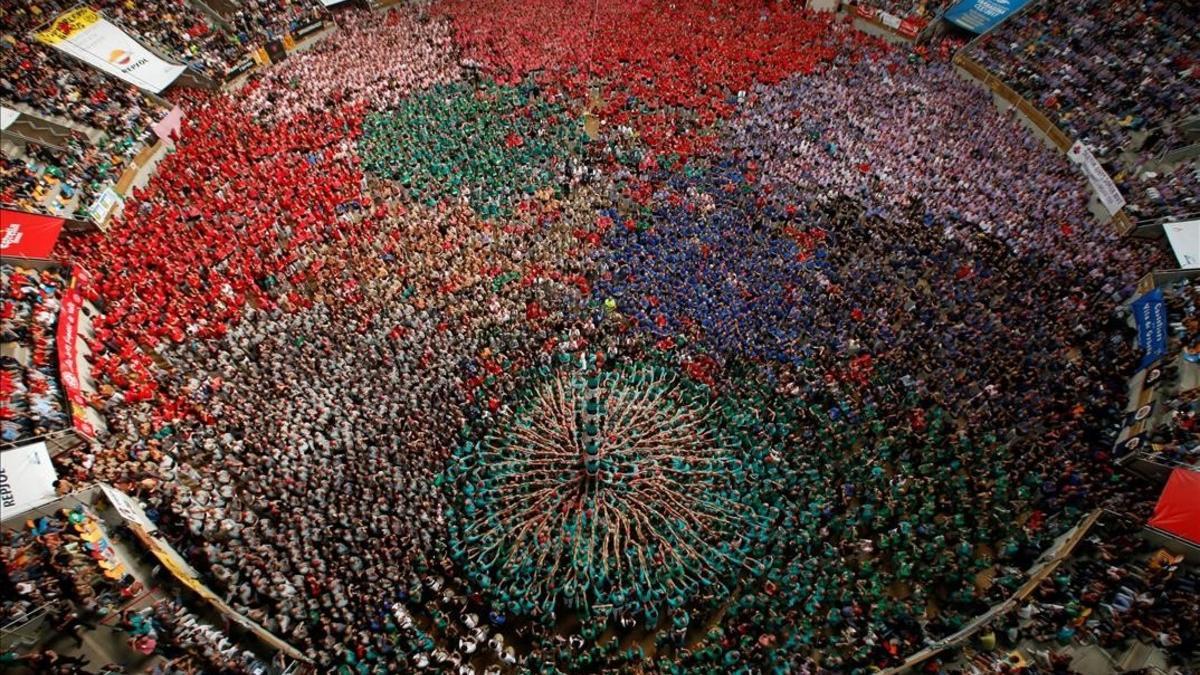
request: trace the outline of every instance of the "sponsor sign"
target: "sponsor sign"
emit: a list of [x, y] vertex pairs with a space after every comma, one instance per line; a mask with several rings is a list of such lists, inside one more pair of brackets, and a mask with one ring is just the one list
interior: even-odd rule
[[138, 524], [143, 527], [146, 532], [151, 533], [157, 531], [157, 527], [146, 515], [143, 509], [137, 502], [120, 490], [104, 483], [100, 483], [100, 487], [106, 498], [125, 521]]
[[59, 478], [53, 466], [45, 442], [38, 442], [8, 450], [0, 451], [0, 509], [3, 519], [9, 519], [56, 499], [55, 483]]
[[282, 40], [276, 39], [269, 42], [265, 45], [265, 49], [268, 59], [268, 63], [279, 63], [286, 58], [287, 50]]
[[1193, 269], [1200, 268], [1200, 220], [1167, 223], [1163, 226], [1166, 236], [1177, 259], [1180, 269]]
[[185, 66], [167, 62], [151, 52], [119, 28], [106, 20], [96, 11], [88, 7], [81, 7], [59, 15], [43, 30], [34, 34], [38, 40], [105, 72], [153, 93], [159, 93], [173, 83], [185, 70]]
[[255, 60], [249, 56], [242, 59], [235, 64], [226, 72], [226, 80], [232, 79], [252, 69], [255, 65]]
[[1134, 300], [1131, 305], [1137, 327], [1138, 345], [1146, 352], [1138, 368], [1144, 369], [1167, 354], [1167, 314], [1162, 289], [1156, 288]]
[[79, 317], [83, 304], [83, 298], [78, 289], [77, 280], [73, 280], [62, 296], [56, 337], [59, 360], [60, 377], [68, 402], [86, 406], [86, 400], [83, 395], [77, 365], [78, 352], [77, 345], [79, 326]]
[[87, 418], [87, 401], [84, 395], [78, 367], [79, 352], [78, 346], [79, 323], [84, 301], [84, 296], [81, 289], [87, 282], [87, 275], [81, 268], [75, 267], [72, 271], [71, 283], [64, 293], [61, 301], [56, 338], [56, 343], [58, 354], [60, 379], [71, 415], [74, 429], [81, 434], [89, 438], [94, 438], [96, 434], [95, 429]]
[[1107, 211], [1111, 214], [1117, 213], [1126, 203], [1124, 198], [1111, 178], [1096, 159], [1090, 149], [1080, 141], [1076, 141], [1067, 153], [1070, 160], [1079, 165], [1094, 190]]
[[95, 224], [100, 225], [104, 223], [112, 213], [122, 202], [121, 196], [110, 186], [100, 193], [97, 198], [89, 208], [88, 212], [90, 218]]
[[7, 209], [0, 209], [0, 255], [7, 257], [48, 259], [52, 251], [63, 226], [64, 219], [55, 217]]
[[295, 39], [301, 39], [309, 35], [318, 31], [323, 28], [323, 21], [318, 20], [296, 29], [292, 34]]
[[996, 26], [1028, 4], [1029, 0], [961, 0], [945, 12], [944, 18], [965, 29], [978, 34], [987, 32]]

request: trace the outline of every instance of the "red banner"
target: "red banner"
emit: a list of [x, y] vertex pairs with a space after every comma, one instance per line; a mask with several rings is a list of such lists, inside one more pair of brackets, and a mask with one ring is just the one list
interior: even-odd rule
[[909, 38], [915, 38], [928, 22], [919, 17], [911, 17], [905, 19], [901, 22], [897, 32], [902, 35]]
[[0, 208], [0, 222], [2, 226], [0, 233], [0, 254], [7, 257], [34, 258], [46, 259], [50, 256], [64, 223], [64, 219], [60, 218]]
[[72, 270], [71, 283], [64, 293], [62, 298], [56, 335], [60, 378], [70, 408], [75, 429], [90, 438], [94, 438], [95, 430], [87, 420], [85, 414], [87, 403], [82, 391], [78, 368], [78, 342], [79, 324], [84, 298], [81, 287], [87, 280], [86, 273], [77, 267]]
[[877, 20], [877, 8], [871, 7], [860, 4], [855, 7], [856, 12], [860, 17], [871, 20]]

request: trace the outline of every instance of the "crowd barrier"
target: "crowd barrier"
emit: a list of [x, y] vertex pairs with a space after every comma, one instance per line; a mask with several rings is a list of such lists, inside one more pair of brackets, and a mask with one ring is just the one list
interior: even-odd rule
[[1059, 544], [1056, 548], [1046, 553], [1036, 569], [1030, 572], [1028, 580], [1005, 601], [994, 606], [986, 612], [973, 620], [958, 632], [911, 656], [898, 666], [881, 671], [885, 675], [896, 675], [911, 671], [925, 662], [965, 643], [998, 616], [1010, 611], [1023, 601], [1064, 561], [1068, 559], [1078, 544], [1104, 513], [1103, 509], [1096, 509], [1083, 518]]
[[[1165, 369], [1173, 363], [1181, 368], [1186, 365], [1179, 356], [1169, 362], [1161, 357], [1155, 359], [1137, 372], [1130, 381], [1130, 399], [1125, 411], [1125, 418], [1113, 447], [1113, 454], [1118, 465], [1156, 484], [1164, 484], [1173, 467], [1152, 459], [1150, 455], [1152, 448], [1150, 438], [1159, 421], [1160, 396]], [[1136, 304], [1138, 299], [1145, 298], [1157, 288], [1185, 279], [1200, 279], [1200, 269], [1178, 269], [1153, 272], [1142, 277], [1138, 282], [1131, 305]], [[1158, 322], [1164, 351], [1167, 338], [1165, 308], [1158, 308], [1160, 301], [1154, 306], [1164, 314]], [[1139, 336], [1144, 324], [1149, 323], [1143, 319], [1138, 322]]]
[[307, 664], [312, 662], [298, 650], [276, 636], [261, 625], [237, 612], [208, 587], [199, 577], [199, 573], [185, 560], [173, 546], [158, 534], [157, 528], [147, 516], [138, 503], [124, 493], [109, 485], [101, 483], [98, 487], [135, 537], [150, 554], [156, 558], [178, 583], [191, 590], [227, 621], [244, 629], [270, 648], [292, 660]]

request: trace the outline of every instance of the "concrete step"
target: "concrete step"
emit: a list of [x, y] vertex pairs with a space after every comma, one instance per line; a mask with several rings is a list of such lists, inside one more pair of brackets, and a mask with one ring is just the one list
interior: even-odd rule
[[227, 19], [233, 16], [241, 7], [241, 3], [236, 0], [193, 0], [194, 4], [202, 5], [214, 13]]
[[57, 115], [49, 115], [36, 110], [24, 103], [4, 101], [4, 106], [21, 112], [23, 116], [30, 117], [44, 122], [48, 122], [81, 133], [94, 143], [104, 136], [105, 132], [72, 119]]
[[1117, 658], [1116, 663], [1122, 672], [1140, 670], [1146, 668], [1155, 668], [1165, 671], [1168, 665], [1166, 658], [1162, 651], [1157, 647], [1136, 641], [1122, 654]]
[[230, 28], [230, 20], [238, 8], [235, 4], [227, 1], [223, 2], [216, 0], [191, 0], [190, 4], [203, 14], [209, 19], [227, 28]]
[[0, 141], [0, 152], [6, 157], [13, 160], [23, 160], [26, 156], [24, 144], [16, 142], [5, 135]]

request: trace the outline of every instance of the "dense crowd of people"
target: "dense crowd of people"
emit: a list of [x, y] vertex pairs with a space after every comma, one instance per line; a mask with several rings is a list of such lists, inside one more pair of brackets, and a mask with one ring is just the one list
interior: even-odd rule
[[[185, 64], [206, 75], [220, 80], [234, 63], [245, 56], [255, 46], [260, 46], [322, 16], [323, 10], [318, 4], [291, 0], [256, 0], [240, 3], [236, 13], [217, 22], [188, 0], [165, 0], [153, 3], [137, 3], [120, 0], [97, 0], [87, 4], [141, 42], [157, 50], [164, 56]], [[10, 47], [33, 42], [27, 33], [77, 5], [59, 0], [37, 0], [37, 2], [8, 2], [0, 10], [0, 23]], [[39, 83], [54, 81], [61, 75], [56, 71], [48, 78], [30, 78]]]
[[4, 345], [4, 353], [0, 357], [0, 442], [14, 443], [64, 428], [70, 424], [67, 403], [59, 381], [56, 336], [62, 294], [67, 285], [66, 275], [57, 268], [42, 270], [10, 264], [6, 261], [0, 267], [0, 288], [5, 289], [0, 301], [0, 345]]
[[[1070, 137], [1087, 143], [1119, 182], [1136, 218], [1194, 215], [1200, 181], [1194, 161], [1178, 173], [1164, 173], [1139, 161], [1135, 139], [1164, 127], [1171, 127], [1196, 114], [1195, 102], [1200, 98], [1200, 68], [1195, 59], [1195, 37], [1200, 29], [1200, 7], [1194, 1], [1140, 0], [1078, 0], [1070, 2], [1043, 2], [1011, 18], [982, 38], [970, 52], [975, 59], [1050, 117]], [[1163, 187], [1155, 187], [1162, 177]]]
[[[408, 94], [457, 80], [461, 76], [459, 65], [453, 58], [450, 33], [447, 24], [423, 22], [418, 14], [406, 12], [368, 21], [353, 20], [344, 22], [339, 30], [311, 48], [303, 58], [292, 58], [264, 73], [257, 86], [244, 93], [245, 106], [262, 119], [279, 122], [299, 114], [320, 112], [332, 105], [363, 105], [372, 110], [386, 110], [400, 103]], [[397, 53], [406, 55], [403, 59], [392, 58]]]
[[[132, 494], [221, 598], [312, 658], [323, 672], [500, 671], [823, 669], [857, 672], [894, 664], [1010, 595], [1043, 549], [1096, 505], [1122, 510], [1140, 497], [1111, 464], [1112, 433], [1137, 356], [1120, 304], [1162, 253], [1154, 246], [1119, 241], [1088, 215], [1084, 177], [953, 72], [944, 55], [896, 50], [834, 18], [782, 5], [609, 2], [573, 14], [558, 0], [510, 3], [442, 1], [432, 7], [343, 13], [334, 36], [227, 93], [172, 92], [186, 113], [177, 144], [146, 188], [135, 189], [108, 233], [66, 239], [64, 256], [95, 272], [93, 370], [110, 435], [57, 460], [68, 483], [103, 479]], [[201, 628], [174, 628], [168, 608], [140, 622], [157, 634], [181, 630], [199, 653], [237, 671], [239, 655]], [[508, 566], [479, 552], [496, 539], [538, 544]], [[541, 383], [562, 381], [594, 390], [586, 396], [550, 395]], [[701, 434], [666, 433], [649, 422], [655, 414]], [[698, 494], [675, 494], [676, 485], [706, 485]]]
[[286, 34], [291, 33], [323, 17], [322, 4], [315, 2], [307, 2], [303, 0], [247, 0], [238, 4], [236, 11], [229, 19], [239, 43], [246, 44], [277, 39]]
[[4, 575], [0, 579], [4, 589], [3, 621], [7, 625], [36, 610], [49, 606], [61, 631], [74, 636], [77, 642], [81, 641], [77, 631], [68, 629], [65, 617], [73, 613], [78, 617], [95, 618], [114, 610], [141, 591], [142, 585], [131, 576], [116, 554], [93, 513], [82, 506], [74, 506], [31, 518], [22, 528], [4, 531]]
[[[1014, 648], [1023, 647], [1038, 667], [1056, 673], [1071, 663], [1060, 651], [1066, 646], [1094, 646], [1106, 652], [1114, 662], [1120, 662], [1126, 651], [1137, 644], [1154, 645], [1194, 658], [1196, 653], [1197, 604], [1188, 600], [1200, 590], [1200, 570], [1177, 555], [1140, 537], [1140, 523], [1120, 516], [1107, 515], [1092, 528], [1063, 564], [1053, 569], [1013, 611], [1000, 616], [979, 632], [972, 644], [973, 660], [980, 665], [1003, 663]], [[1167, 666], [1185, 666], [1183, 662], [1169, 662]]]
[[27, 105], [34, 115], [98, 130], [102, 135], [95, 145], [76, 130], [63, 148], [52, 148], [32, 142], [13, 140], [24, 148], [17, 156], [3, 158], [6, 179], [3, 190], [5, 202], [35, 211], [47, 211], [84, 220], [97, 195], [120, 178], [121, 170], [146, 145], [155, 141], [152, 125], [167, 113], [161, 106], [138, 88], [115, 80], [34, 40], [27, 33], [66, 7], [53, 4], [4, 3], [0, 13], [0, 103]]

